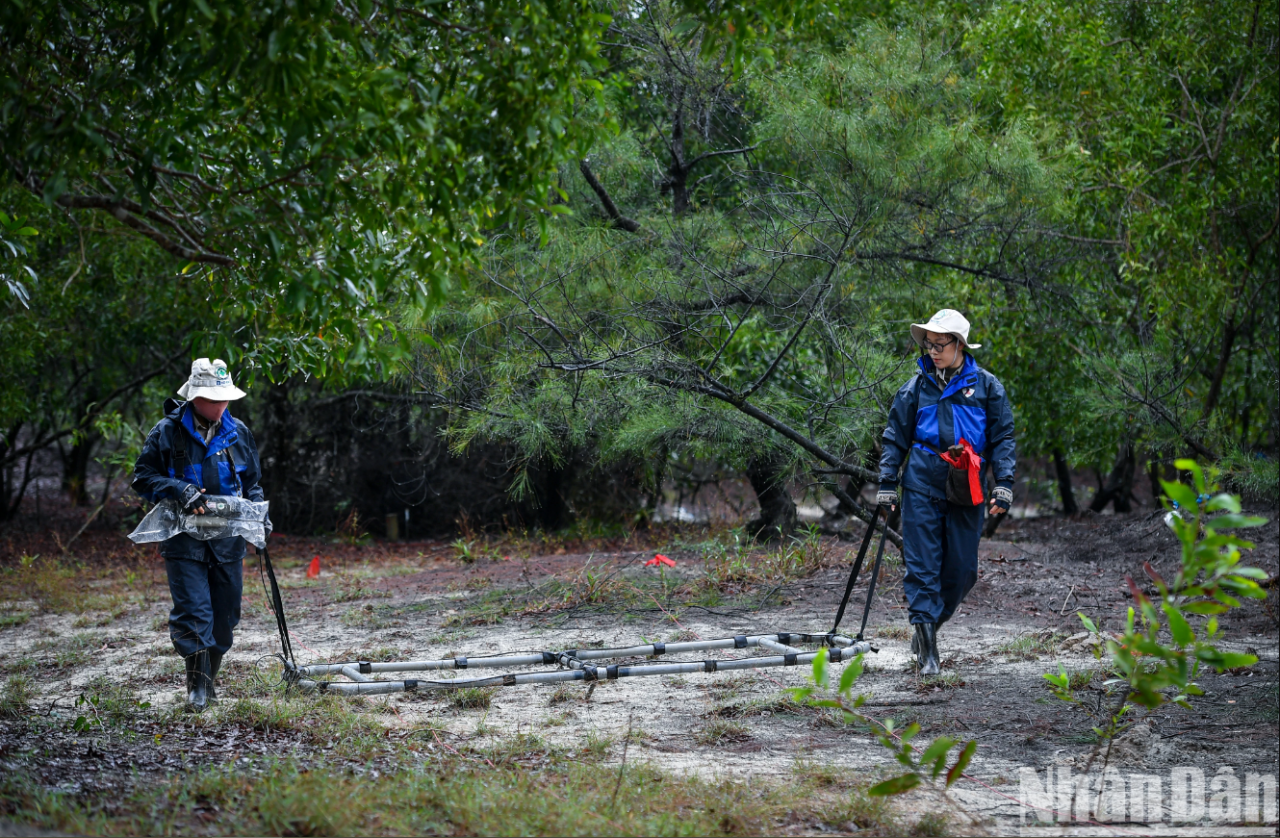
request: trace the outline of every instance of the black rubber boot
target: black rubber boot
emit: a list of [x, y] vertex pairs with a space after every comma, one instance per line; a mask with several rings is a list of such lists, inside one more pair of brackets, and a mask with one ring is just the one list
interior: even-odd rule
[[210, 674], [208, 688], [208, 700], [210, 704], [216, 703], [218, 700], [216, 694], [216, 681], [222, 662], [223, 654], [213, 650], [209, 650]]
[[915, 626], [916, 632], [912, 642], [913, 649], [916, 653], [917, 668], [920, 675], [927, 676], [938, 675], [940, 668], [936, 637], [936, 625], [931, 623], [917, 623]]
[[210, 657], [208, 649], [195, 653], [185, 658], [187, 698], [186, 709], [190, 712], [203, 712], [209, 705], [212, 681], [210, 674]]

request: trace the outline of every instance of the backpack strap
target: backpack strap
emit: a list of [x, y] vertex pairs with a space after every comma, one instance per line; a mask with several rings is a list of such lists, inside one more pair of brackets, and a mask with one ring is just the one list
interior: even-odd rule
[[172, 418], [175, 426], [174, 436], [170, 450], [171, 467], [176, 478], [183, 477], [185, 467], [189, 459], [188, 441], [181, 425], [181, 417], [178, 411], [183, 405], [180, 401], [170, 410], [172, 399], [167, 399], [165, 403], [166, 413], [166, 418]]
[[170, 451], [171, 457], [171, 466], [174, 472], [174, 476], [179, 478], [183, 477], [188, 458], [187, 442], [184, 435], [181, 434], [181, 428], [175, 433], [182, 436], [181, 442], [178, 446], [172, 447]]
[[242, 482], [236, 469], [235, 461], [230, 447], [224, 449], [230, 465], [231, 476], [235, 484], [234, 490], [237, 497], [244, 497]]

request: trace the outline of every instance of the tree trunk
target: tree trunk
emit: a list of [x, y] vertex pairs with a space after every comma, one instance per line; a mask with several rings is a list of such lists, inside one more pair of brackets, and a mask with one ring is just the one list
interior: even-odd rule
[[[282, 377], [276, 384], [266, 383], [264, 422], [261, 459], [262, 473], [261, 486], [272, 502], [273, 517], [278, 521], [286, 521], [291, 507], [288, 480], [296, 430], [293, 409], [290, 399], [291, 379]], [[284, 369], [280, 368], [277, 372], [284, 374]]]
[[673, 215], [682, 216], [690, 208], [690, 203], [687, 182], [689, 172], [685, 159], [684, 110], [682, 101], [677, 107], [673, 123], [671, 147], [672, 162], [667, 171], [667, 186], [671, 189], [673, 198]]
[[87, 472], [98, 437], [92, 434], [87, 434], [75, 441], [68, 452], [63, 454], [63, 467], [62, 486], [73, 506], [82, 506], [89, 502], [87, 490]]
[[565, 497], [569, 475], [568, 467], [557, 468], [553, 466], [545, 472], [538, 491], [538, 517], [540, 526], [544, 531], [551, 532], [567, 527], [570, 522], [569, 508]]
[[760, 516], [747, 524], [747, 532], [753, 537], [767, 540], [791, 535], [795, 529], [797, 520], [796, 507], [787, 490], [778, 459], [758, 459], [748, 464], [747, 475], [758, 500], [761, 511]]
[[1205, 399], [1203, 407], [1203, 415], [1207, 418], [1218, 405], [1224, 381], [1231, 358], [1234, 345], [1238, 332], [1234, 314], [1235, 305], [1234, 301], [1224, 327], [1217, 363], [1211, 378], [1210, 387]]
[[1132, 488], [1136, 470], [1134, 452], [1131, 443], [1125, 441], [1121, 446], [1114, 465], [1103, 487], [1090, 505], [1090, 509], [1095, 512], [1102, 512], [1109, 503], [1114, 503], [1116, 513], [1128, 513], [1132, 511]]
[[1079, 509], [1074, 494], [1070, 469], [1064, 453], [1060, 448], [1055, 448], [1053, 452], [1054, 464], [1063, 511], [1065, 515], [1078, 515]]

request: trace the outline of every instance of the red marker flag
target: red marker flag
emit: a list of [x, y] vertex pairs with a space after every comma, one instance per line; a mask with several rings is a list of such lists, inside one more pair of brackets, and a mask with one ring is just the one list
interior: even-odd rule
[[318, 577], [320, 570], [320, 558], [317, 554], [309, 564], [306, 574], [308, 578], [314, 578]]
[[660, 554], [655, 554], [653, 558], [644, 563], [645, 567], [664, 565], [670, 567], [675, 567], [676, 563], [672, 560], [664, 555]]

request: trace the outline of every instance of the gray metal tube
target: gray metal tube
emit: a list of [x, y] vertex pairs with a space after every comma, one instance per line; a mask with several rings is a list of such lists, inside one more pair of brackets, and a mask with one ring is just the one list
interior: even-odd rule
[[355, 682], [370, 682], [374, 679], [372, 679], [360, 673], [356, 668], [351, 665], [346, 665], [339, 672]]
[[546, 659], [542, 653], [476, 658], [461, 658], [465, 663], [464, 667], [457, 667], [458, 659], [448, 659], [436, 661], [420, 661], [400, 663], [374, 663], [370, 665], [371, 672], [422, 671], [465, 668], [469, 669], [535, 665], [546, 663]]
[[425, 671], [483, 668], [536, 665], [551, 662], [541, 653], [476, 658], [466, 658], [400, 662], [351, 662], [332, 664], [316, 664], [299, 667], [298, 672], [304, 676], [312, 676], [332, 674], [345, 674], [344, 668], [363, 665], [367, 673]]
[[804, 650], [792, 647], [768, 638], [761, 638], [758, 645], [763, 648], [773, 651], [786, 654], [805, 654]]

